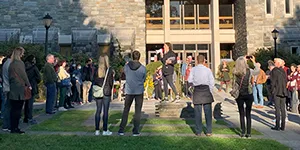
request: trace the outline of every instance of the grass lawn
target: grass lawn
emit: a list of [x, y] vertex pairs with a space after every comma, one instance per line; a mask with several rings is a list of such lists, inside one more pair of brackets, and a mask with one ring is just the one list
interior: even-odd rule
[[[90, 132], [94, 131], [94, 125], [90, 126], [84, 126], [84, 122], [95, 112], [93, 111], [68, 111], [56, 115], [52, 118], [40, 124], [32, 126], [30, 130], [37, 131], [60, 131], [64, 132], [81, 131]], [[151, 119], [143, 119], [141, 122], [141, 132], [168, 133], [183, 133], [194, 134], [194, 126], [189, 125], [194, 125], [193, 120], [187, 120], [187, 121], [179, 119], [159, 119], [153, 118]], [[213, 134], [240, 134], [239, 128], [229, 128], [225, 126], [226, 122], [222, 121], [213, 121]], [[110, 126], [109, 129], [114, 132], [118, 132], [121, 115], [121, 112], [111, 112], [109, 119], [109, 124], [115, 124], [118, 126]], [[124, 132], [131, 132], [133, 126], [127, 126]], [[252, 130], [252, 135], [261, 135], [261, 133], [253, 129]], [[169, 126], [166, 124], [170, 124], [183, 125], [181, 126]], [[142, 126], [145, 124], [152, 124], [158, 126]], [[128, 120], [132, 120], [132, 114], [130, 114]]]
[[125, 149], [134, 150], [147, 150], [160, 149], [164, 150], [169, 149], [192, 149], [215, 150], [288, 150], [289, 148], [277, 142], [272, 140], [260, 139], [251, 139], [229, 138], [220, 138], [212, 137], [208, 138], [196, 137], [179, 137], [175, 136], [171, 137], [163, 137], [159, 136], [149, 137], [131, 137], [127, 136], [123, 137], [112, 136], [108, 137], [98, 136], [100, 137], [90, 136], [71, 136], [49, 135], [15, 135], [5, 134], [0, 136], [0, 150], [22, 150], [26, 149], [35, 150], [63, 150], [89, 150], [93, 149], [114, 150], [121, 150]]

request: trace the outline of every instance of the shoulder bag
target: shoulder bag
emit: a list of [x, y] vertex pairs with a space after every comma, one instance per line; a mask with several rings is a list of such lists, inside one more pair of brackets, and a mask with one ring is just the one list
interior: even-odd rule
[[92, 89], [93, 91], [93, 96], [96, 98], [102, 98], [104, 95], [104, 88], [106, 81], [109, 70], [109, 67], [106, 72], [106, 73], [103, 83], [102, 87], [101, 87], [97, 85], [93, 85]]
[[237, 99], [239, 95], [239, 91], [241, 88], [243, 80], [245, 75], [244, 75], [241, 80], [240, 85], [238, 85], [235, 81], [234, 79], [234, 84], [232, 88], [232, 91], [230, 91], [231, 96], [235, 98], [236, 99]]

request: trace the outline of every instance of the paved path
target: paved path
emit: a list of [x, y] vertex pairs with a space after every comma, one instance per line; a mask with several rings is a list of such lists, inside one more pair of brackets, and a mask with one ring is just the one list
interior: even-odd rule
[[[257, 130], [264, 134], [266, 138], [273, 139], [277, 141], [290, 147], [295, 150], [300, 150], [300, 116], [297, 114], [295, 114], [288, 112], [288, 116], [289, 120], [286, 125], [286, 130], [284, 131], [274, 131], [270, 129], [270, 128], [274, 126], [273, 118], [274, 120], [275, 118], [274, 111], [275, 110], [268, 107], [264, 107], [263, 109], [259, 109], [253, 108], [252, 111], [252, 127]], [[238, 109], [236, 103], [231, 96], [227, 93], [221, 92], [217, 92], [215, 89], [214, 93], [215, 99], [222, 102], [223, 117], [229, 122], [236, 125], [237, 126], [239, 126], [239, 118]]]

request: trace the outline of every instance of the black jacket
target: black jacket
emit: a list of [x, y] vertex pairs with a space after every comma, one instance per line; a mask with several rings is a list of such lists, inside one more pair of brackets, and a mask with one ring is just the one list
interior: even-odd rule
[[82, 80], [85, 81], [93, 81], [94, 76], [95, 72], [94, 70], [95, 70], [93, 66], [91, 65], [89, 66], [84, 66], [82, 73]]
[[[174, 72], [174, 66], [177, 62], [176, 55], [173, 51], [169, 50], [166, 54], [165, 53], [162, 59], [160, 55], [158, 55], [160, 59], [163, 64], [163, 68], [162, 69], [163, 75], [172, 75]], [[166, 61], [169, 59], [173, 60], [172, 61], [172, 63], [167, 65], [166, 66]]]
[[270, 75], [271, 85], [271, 92], [273, 96], [284, 97], [288, 96], [288, 92], [286, 87], [287, 83], [287, 76], [283, 68], [280, 68], [276, 67], [271, 71]]
[[[106, 82], [104, 86], [104, 90], [103, 88], [104, 94], [106, 96], [111, 96], [112, 92], [113, 84], [114, 80], [112, 67], [111, 69], [110, 67], [107, 77]], [[94, 79], [94, 84], [98, 86], [102, 87], [104, 80], [104, 78], [99, 78], [98, 75], [98, 70], [95, 70]]]
[[32, 94], [37, 94], [38, 92], [38, 85], [41, 80], [41, 76], [39, 71], [36, 65], [33, 64], [29, 62], [26, 62], [25, 65], [27, 76], [32, 87]]

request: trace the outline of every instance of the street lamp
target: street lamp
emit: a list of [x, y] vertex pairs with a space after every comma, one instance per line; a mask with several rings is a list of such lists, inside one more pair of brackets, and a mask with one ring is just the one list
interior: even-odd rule
[[277, 57], [277, 46], [276, 41], [278, 37], [279, 31], [275, 29], [271, 32], [272, 34], [272, 36], [274, 40], [274, 51], [275, 55], [274, 55], [276, 59]]
[[43, 22], [46, 29], [45, 45], [45, 57], [48, 53], [48, 29], [49, 29], [52, 22], [52, 18], [49, 14], [48, 12], [43, 18]]

